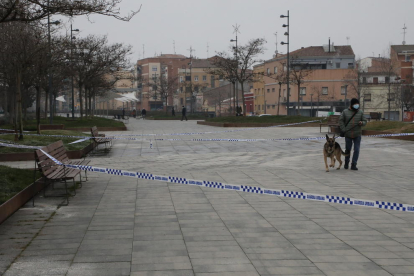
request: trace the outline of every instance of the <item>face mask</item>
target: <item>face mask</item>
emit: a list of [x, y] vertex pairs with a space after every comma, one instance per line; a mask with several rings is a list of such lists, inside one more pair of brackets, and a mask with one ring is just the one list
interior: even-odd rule
[[353, 107], [355, 110], [359, 109], [359, 104], [355, 104], [354, 106], [353, 104]]

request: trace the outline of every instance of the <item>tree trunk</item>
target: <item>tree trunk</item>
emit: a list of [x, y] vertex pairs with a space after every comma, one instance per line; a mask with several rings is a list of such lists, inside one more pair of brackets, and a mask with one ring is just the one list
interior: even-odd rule
[[82, 92], [82, 84], [83, 83], [79, 82], [79, 99], [80, 115], [81, 120], [83, 117], [83, 107]]
[[44, 112], [45, 116], [44, 116], [47, 121], [48, 108], [48, 104], [49, 94], [48, 88], [46, 88], [45, 93], [45, 107]]
[[300, 109], [299, 111], [300, 103], [300, 83], [298, 83], [298, 97], [297, 110], [297, 114], [299, 117], [300, 113]]
[[18, 125], [19, 135], [18, 139], [21, 140], [23, 140], [23, 125], [22, 106], [22, 100], [21, 85], [22, 71], [19, 69], [17, 73], [16, 80], [16, 101], [17, 105], [16, 110], [16, 125]]
[[40, 134], [40, 117], [41, 109], [40, 105], [41, 97], [41, 92], [40, 87], [37, 86], [35, 87], [36, 91], [36, 120], [37, 130], [37, 134]]
[[246, 116], [246, 110], [245, 106], [246, 108], [244, 93], [244, 82], [241, 82], [242, 99], [242, 104], [243, 116]]

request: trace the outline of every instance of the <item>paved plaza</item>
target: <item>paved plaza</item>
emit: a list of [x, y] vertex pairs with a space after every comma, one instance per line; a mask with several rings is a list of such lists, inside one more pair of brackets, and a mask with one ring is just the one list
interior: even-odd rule
[[[87, 275], [178, 276], [197, 275], [201, 276], [306, 275], [371, 275], [375, 276], [396, 275], [414, 275], [414, 214], [396, 211], [301, 200], [176, 184], [90, 173], [89, 179], [71, 200], [68, 207], [56, 207], [62, 199], [37, 197], [35, 207], [30, 202], [0, 226], [0, 275], [10, 276], [39, 275]], [[294, 191], [414, 204], [414, 142], [375, 138], [363, 138], [358, 171], [336, 170], [326, 173], [322, 150], [325, 141], [231, 142], [141, 141], [117, 140], [109, 153], [96, 152], [90, 156], [92, 166], [105, 167], [187, 178]], [[279, 138], [320, 137], [319, 128], [293, 127], [277, 127], [226, 133], [185, 136], [162, 136], [162, 138]], [[126, 132], [114, 132], [110, 134], [135, 134], [219, 131], [228, 129], [197, 125], [195, 121], [156, 121], [131, 119]], [[34, 162], [17, 162], [10, 165], [18, 167], [32, 167]], [[344, 147], [344, 139], [338, 142]]]

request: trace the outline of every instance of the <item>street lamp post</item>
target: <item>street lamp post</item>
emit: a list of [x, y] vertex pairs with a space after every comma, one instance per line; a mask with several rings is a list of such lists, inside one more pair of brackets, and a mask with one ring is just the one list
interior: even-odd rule
[[277, 115], [279, 115], [280, 100], [281, 94], [281, 88], [282, 82], [279, 81], [278, 85], [279, 83], [279, 93], [278, 104]]
[[310, 94], [311, 98], [311, 116], [309, 117], [313, 117], [313, 94]]
[[287, 43], [286, 43], [282, 41], [281, 44], [284, 45], [286, 44], [287, 46], [287, 115], [289, 115], [289, 98], [290, 90], [289, 85], [290, 87], [289, 80], [290, 62], [289, 44], [290, 42], [290, 35], [289, 31], [290, 25], [290, 20], [289, 9], [287, 12], [287, 15], [281, 15], [280, 18], [287, 18], [287, 25], [285, 24], [282, 25], [283, 27], [287, 27], [287, 32], [285, 32], [285, 34], [287, 37]]
[[71, 23], [71, 60], [72, 68], [71, 81], [71, 85], [72, 101], [71, 105], [72, 111], [72, 119], [74, 119], [74, 104], [74, 84], [73, 67], [73, 40], [76, 38], [73, 36], [73, 32], [79, 32], [79, 29], [73, 29]]
[[[236, 109], [235, 109], [237, 113], [237, 108], [239, 104], [238, 95], [238, 82], [237, 78], [239, 62], [238, 64], [238, 35], [237, 37], [238, 30], [234, 33], [236, 33], [236, 39], [231, 39], [230, 42], [234, 42], [236, 43], [235, 50], [236, 69], [236, 76], [235, 91]], [[242, 93], [243, 95], [243, 90]]]

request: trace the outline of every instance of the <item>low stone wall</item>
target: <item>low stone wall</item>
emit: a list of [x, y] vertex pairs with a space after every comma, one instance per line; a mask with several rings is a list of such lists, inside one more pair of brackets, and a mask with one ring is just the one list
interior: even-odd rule
[[[2, 162], [15, 161], [34, 161], [35, 157], [34, 150], [32, 152], [14, 153], [4, 153], [0, 154], [0, 161]], [[95, 148], [97, 144], [93, 143], [92, 143], [80, 150], [72, 151], [67, 151], [67, 154], [70, 159], [80, 159]]]
[[44, 183], [38, 180], [30, 185], [10, 199], [1, 205], [0, 206], [0, 224], [3, 222], [14, 213], [24, 205], [34, 196], [40, 191], [44, 188]]
[[40, 125], [40, 130], [62, 130], [64, 129], [64, 125], [62, 124], [57, 124], [55, 125]]
[[[127, 127], [126, 126], [122, 127], [98, 127], [99, 134], [100, 132], [111, 131], [126, 131], [127, 129]], [[64, 130], [70, 130], [84, 132], [90, 132], [91, 128], [92, 127], [83, 127], [79, 128], [67, 128]]]
[[[411, 136], [405, 136], [387, 137], [383, 137], [381, 138], [390, 139], [399, 140], [414, 141], [414, 135], [409, 135]], [[362, 130], [362, 135], [374, 135], [387, 134], [391, 134], [393, 133], [380, 131], [366, 130]]]
[[[274, 126], [285, 125], [289, 123], [225, 123], [213, 122], [197, 121], [197, 124], [204, 125], [219, 127], [269, 127]], [[317, 122], [312, 122], [314, 123], [308, 123], [289, 126], [292, 127], [319, 127], [321, 123]]]

